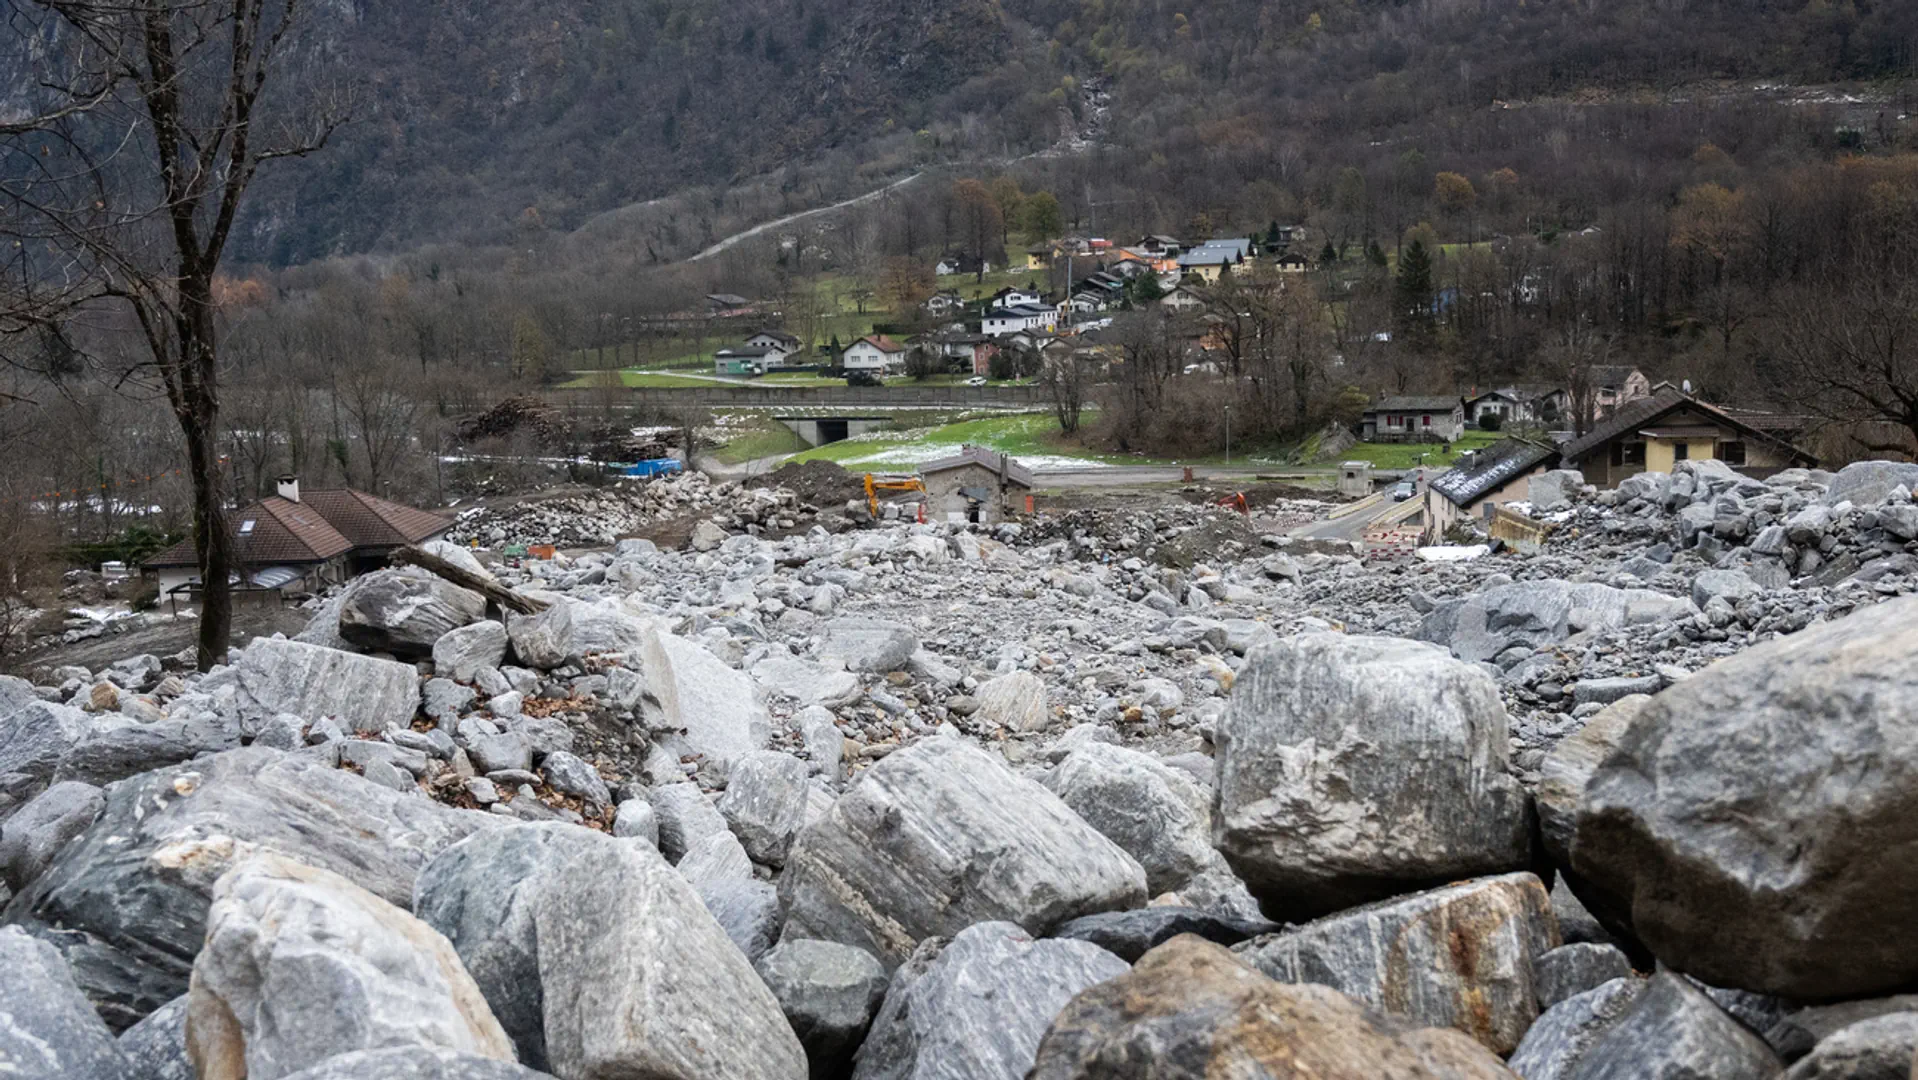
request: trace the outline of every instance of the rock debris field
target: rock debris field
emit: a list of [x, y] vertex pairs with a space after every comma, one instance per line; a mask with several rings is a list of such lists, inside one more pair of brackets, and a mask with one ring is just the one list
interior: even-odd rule
[[[374, 572], [327, 600], [297, 638], [257, 639], [207, 675], [154, 655], [0, 681], [0, 1076], [73, 1080], [804, 1080], [1231, 1080], [1909, 1078], [1918, 1025], [1918, 756], [1918, 466], [1872, 463], [1753, 480], [1700, 461], [1598, 493], [1567, 473], [1534, 481], [1532, 514], [1555, 524], [1541, 551], [1446, 561], [1363, 558], [1341, 543], [1293, 541], [1227, 510], [1182, 504], [1063, 511], [993, 527], [870, 523], [783, 492], [673, 479], [653, 504], [705, 514], [681, 551], [638, 540], [512, 569], [448, 544], [435, 552], [520, 594], [526, 616], [415, 568]], [[595, 545], [626, 529], [583, 506], [559, 523]]]

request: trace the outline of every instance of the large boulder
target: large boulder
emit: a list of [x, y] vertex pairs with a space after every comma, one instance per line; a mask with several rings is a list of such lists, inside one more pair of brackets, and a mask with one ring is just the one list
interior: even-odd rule
[[497, 621], [481, 620], [448, 632], [434, 643], [431, 651], [435, 675], [441, 678], [470, 683], [477, 679], [481, 671], [496, 668], [503, 662], [509, 643], [506, 627]]
[[1423, 618], [1415, 635], [1418, 639], [1446, 645], [1458, 658], [1474, 662], [1490, 660], [1515, 644], [1535, 648], [1558, 644], [1577, 632], [1611, 630], [1690, 617], [1698, 612], [1689, 600], [1642, 589], [1619, 589], [1601, 584], [1548, 579], [1516, 582], [1483, 590], [1464, 597], [1441, 602]]
[[123, 1029], [186, 990], [189, 971], [206, 933], [206, 914], [215, 882], [232, 862], [261, 847], [337, 873], [393, 903], [409, 904], [415, 873], [439, 850], [474, 831], [499, 823], [494, 816], [453, 808], [377, 785], [312, 758], [252, 747], [144, 774], [109, 788], [105, 809], [93, 827], [63, 848], [50, 867], [5, 908], [4, 922], [22, 924], [59, 947], [74, 967], [75, 979], [112, 1027]]
[[1146, 897], [1145, 875], [1138, 863], [1036, 782], [1018, 776], [988, 753], [958, 738], [935, 738], [889, 755], [866, 772], [824, 817], [803, 829], [793, 847], [779, 885], [790, 937], [839, 941], [867, 949], [891, 967], [904, 961], [923, 938], [952, 935], [977, 922], [1010, 921], [1037, 935], [1081, 914], [1139, 906]]
[[779, 945], [755, 961], [755, 969], [773, 992], [807, 1054], [813, 1078], [845, 1076], [850, 1067], [852, 1055], [862, 1041], [888, 987], [885, 972], [877, 960], [864, 950], [829, 942], [796, 939]]
[[1035, 940], [1016, 925], [986, 921], [967, 928], [941, 947], [929, 942], [926, 951], [938, 948], [936, 958], [917, 957], [895, 977], [866, 1040], [858, 1052], [854, 1080], [1023, 1080], [1033, 1066], [1036, 1052], [1052, 1018], [1080, 992], [1128, 972], [1127, 963], [1085, 941]]
[[508, 617], [507, 629], [513, 652], [523, 664], [537, 668], [548, 669], [582, 661], [589, 656], [636, 653], [655, 621], [630, 614], [612, 602], [588, 603], [561, 597], [536, 615]]
[[1582, 473], [1577, 470], [1568, 469], [1547, 471], [1533, 476], [1529, 483], [1528, 496], [1533, 510], [1542, 513], [1554, 512], [1569, 508], [1581, 492], [1586, 482]]
[[74, 982], [65, 961], [55, 949], [14, 927], [0, 928], [0, 969], [5, 970], [4, 992], [0, 994], [0, 1076], [28, 1080], [124, 1080], [128, 1066], [109, 1031]]
[[260, 638], [231, 658], [231, 677], [237, 684], [236, 702], [244, 716], [262, 719], [285, 713], [311, 720], [332, 718], [349, 731], [378, 732], [395, 725], [405, 727], [411, 722], [420, 702], [419, 675], [412, 665], [289, 640]]
[[148, 723], [105, 721], [97, 723], [93, 731], [71, 747], [54, 774], [55, 781], [76, 781], [97, 786], [108, 784], [156, 768], [189, 760], [202, 754], [237, 748], [241, 744], [242, 732], [238, 718], [203, 711], [197, 714], [167, 717]]
[[35, 699], [0, 715], [0, 821], [4, 819], [47, 787], [60, 763], [72, 749], [92, 732], [95, 722], [79, 709]]
[[437, 1048], [408, 1047], [346, 1053], [290, 1076], [285, 1080], [553, 1080], [548, 1074], [489, 1058]]
[[1543, 847], [1559, 866], [1568, 866], [1578, 811], [1587, 783], [1631, 723], [1653, 699], [1648, 695], [1632, 695], [1613, 703], [1589, 719], [1583, 728], [1559, 741], [1539, 765], [1539, 779], [1534, 792]]
[[816, 706], [839, 707], [855, 702], [862, 692], [859, 676], [849, 671], [831, 668], [809, 660], [791, 656], [774, 656], [763, 659], [752, 667], [753, 679], [771, 695], [792, 699], [801, 707]]
[[1039, 1048], [1029, 1080], [1099, 1080], [1135, 1076], [1161, 1080], [1247, 1080], [1266, 1077], [1323, 1080], [1515, 1080], [1494, 1055], [1456, 1031], [1413, 1028], [1373, 1012], [1328, 987], [1280, 984], [1258, 973], [1223, 948], [1191, 936], [1178, 937], [1146, 954], [1131, 972], [1082, 992], [1057, 1015]]
[[1211, 846], [1210, 794], [1183, 772], [1166, 765], [1152, 755], [1114, 745], [1093, 742], [1074, 750], [1043, 781], [1078, 815], [1140, 862], [1146, 873], [1149, 892], [1155, 894], [1178, 890], [1199, 874], [1220, 865], [1220, 857]]
[[1043, 732], [1049, 725], [1052, 718], [1048, 709], [1044, 683], [1037, 675], [1023, 671], [1017, 671], [986, 681], [976, 691], [977, 719], [1019, 733]]
[[344, 1052], [400, 1046], [438, 1047], [512, 1063], [513, 1046], [447, 940], [412, 915], [336, 874], [262, 851], [238, 863], [217, 881], [207, 919], [206, 942], [194, 962], [186, 1026], [188, 1051], [201, 1080], [278, 1080]]
[[1918, 1054], [1918, 1012], [1900, 1012], [1861, 1021], [1841, 1029], [1819, 1042], [1809, 1055], [1794, 1064], [1780, 1080], [1908, 1080], [1914, 1070], [1914, 1056]]
[[389, 652], [403, 658], [431, 657], [436, 641], [451, 631], [485, 618], [486, 598], [428, 572], [411, 567], [380, 570], [355, 579], [345, 591], [339, 610], [340, 635], [349, 643], [368, 650]]
[[1283, 927], [1270, 921], [1230, 918], [1195, 908], [1158, 903], [1148, 907], [1121, 912], [1103, 912], [1079, 917], [1064, 924], [1054, 931], [1054, 936], [1091, 942], [1131, 963], [1158, 946], [1178, 936], [1191, 934], [1220, 945], [1234, 945], [1260, 935], [1276, 932]]
[[1507, 717], [1495, 682], [1479, 668], [1453, 659], [1436, 646], [1395, 638], [1312, 633], [1257, 647], [1249, 656], [1216, 734], [1218, 770], [1212, 823], [1214, 843], [1273, 918], [1294, 921], [1444, 881], [1526, 867], [1531, 859], [1528, 796], [1508, 771]]
[[81, 782], [67, 781], [53, 785], [0, 825], [0, 882], [16, 894], [41, 873], [64, 846], [87, 829], [104, 809], [106, 797], [99, 788]]
[[883, 673], [904, 669], [918, 647], [918, 639], [910, 628], [900, 623], [862, 617], [843, 617], [830, 620], [825, 626], [825, 636], [818, 649], [821, 660], [840, 665], [850, 671]]
[[1877, 605], [1720, 661], [1658, 695], [1621, 735], [1616, 748], [1586, 784], [1571, 854], [1574, 870], [1628, 918], [1639, 939], [1667, 964], [1716, 985], [1806, 999], [1867, 996], [1910, 985], [1918, 976], [1918, 941], [1909, 932], [1909, 898], [1918, 888], [1918, 860], [1886, 856], [1918, 844], [1918, 597]]
[[1538, 1013], [1535, 963], [1561, 942], [1546, 888], [1531, 873], [1518, 873], [1464, 883], [1334, 915], [1287, 932], [1256, 938], [1234, 949], [1267, 976], [1288, 983], [1318, 983], [1426, 1026], [1458, 1028], [1498, 1054], [1510, 1053]]
[[1509, 1067], [1525, 1080], [1566, 1080], [1591, 1048], [1619, 1018], [1628, 1012], [1645, 986], [1637, 979], [1617, 978], [1560, 1002], [1547, 1009], [1530, 1028], [1508, 1061]]
[[1825, 503], [1832, 506], [1845, 501], [1862, 508], [1876, 506], [1897, 488], [1903, 487], [1909, 491], [1918, 491], [1918, 463], [1871, 460], [1847, 465], [1836, 473], [1825, 495]]
[[1567, 1080], [1695, 1080], [1702, 1077], [1771, 1078], [1783, 1064], [1762, 1039], [1718, 1007], [1709, 997], [1678, 975], [1663, 972], [1653, 977], [1631, 1007], [1597, 1038], [1590, 1041], [1582, 1055], [1560, 1074]]
[[699, 1080], [799, 1080], [806, 1075], [805, 1055], [773, 996], [684, 879], [651, 848], [559, 822], [489, 830], [448, 849], [420, 874], [416, 910], [421, 918], [447, 935], [511, 1034], [524, 1062], [564, 1077], [660, 1076]]
[[659, 744], [682, 756], [698, 756], [723, 777], [733, 761], [765, 746], [771, 735], [771, 719], [749, 676], [730, 667], [697, 642], [654, 628], [644, 634], [641, 646], [646, 683], [646, 722]]
[[775, 868], [783, 865], [794, 837], [805, 823], [810, 793], [808, 763], [782, 751], [767, 750], [750, 752], [733, 764], [727, 788], [715, 806], [752, 860]]
[[185, 1025], [190, 997], [188, 993], [177, 998], [150, 1014], [121, 1035], [116, 1043], [127, 1064], [125, 1080], [198, 1080], [187, 1050]]

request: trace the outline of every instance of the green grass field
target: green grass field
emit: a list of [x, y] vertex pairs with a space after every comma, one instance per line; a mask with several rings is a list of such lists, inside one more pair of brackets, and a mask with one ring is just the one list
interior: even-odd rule
[[1150, 459], [1099, 452], [1060, 435], [1055, 417], [1048, 413], [1025, 413], [1009, 415], [972, 416], [937, 425], [906, 426], [898, 430], [870, 434], [804, 451], [794, 460], [831, 460], [854, 470], [909, 470], [925, 462], [950, 455], [966, 444], [982, 446], [1020, 458], [1029, 464], [1054, 464], [1078, 461], [1111, 464], [1150, 464]]
[[1442, 452], [1441, 444], [1423, 443], [1361, 443], [1337, 455], [1338, 462], [1350, 460], [1371, 462], [1375, 468], [1399, 470], [1414, 468], [1420, 465], [1447, 467], [1462, 453], [1487, 447], [1498, 441], [1502, 436], [1495, 432], [1468, 431], [1459, 440], [1452, 443], [1450, 453]]

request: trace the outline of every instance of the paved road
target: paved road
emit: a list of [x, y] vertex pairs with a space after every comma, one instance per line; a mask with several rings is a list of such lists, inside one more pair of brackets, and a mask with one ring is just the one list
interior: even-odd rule
[[755, 226], [721, 240], [690, 258], [687, 262], [697, 262], [724, 251], [749, 238], [809, 217], [860, 204], [883, 196], [920, 178], [924, 172], [917, 172], [907, 177], [870, 192], [829, 205], [795, 213]]

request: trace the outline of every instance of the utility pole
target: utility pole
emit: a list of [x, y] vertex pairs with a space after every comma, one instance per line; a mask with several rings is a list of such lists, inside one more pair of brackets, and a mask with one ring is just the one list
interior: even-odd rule
[[1225, 404], [1225, 464], [1230, 465], [1231, 431], [1231, 404]]

